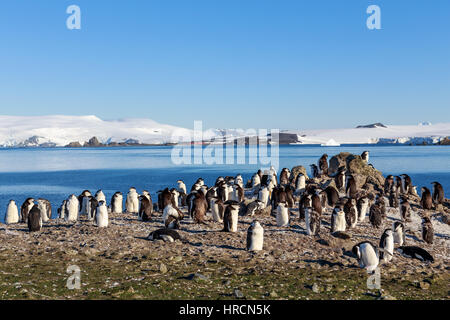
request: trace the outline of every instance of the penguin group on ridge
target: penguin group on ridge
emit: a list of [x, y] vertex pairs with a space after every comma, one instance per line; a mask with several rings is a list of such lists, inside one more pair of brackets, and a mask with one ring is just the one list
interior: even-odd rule
[[[125, 197], [120, 191], [113, 194], [108, 207], [105, 195], [100, 189], [94, 195], [87, 189], [77, 196], [73, 194], [63, 201], [57, 211], [59, 219], [74, 223], [83, 216], [100, 228], [107, 228], [109, 224], [109, 215], [126, 213], [135, 215], [142, 222], [152, 221], [154, 217], [160, 215], [163, 221], [163, 227], [150, 233], [147, 239], [151, 240], [160, 239], [171, 242], [181, 238], [176, 230], [181, 228], [181, 221], [186, 218], [193, 223], [208, 226], [211, 220], [223, 225], [223, 232], [237, 233], [239, 224], [239, 216], [257, 217], [265, 215], [273, 216], [277, 228], [290, 228], [295, 221], [303, 225], [307, 235], [314, 237], [327, 230], [321, 223], [327, 211], [331, 216], [330, 232], [334, 236], [349, 239], [352, 231], [360, 224], [370, 225], [374, 230], [378, 230], [386, 219], [388, 208], [398, 209], [399, 220], [393, 223], [392, 227], [381, 231], [378, 247], [367, 240], [354, 245], [352, 251], [360, 266], [369, 272], [373, 272], [381, 262], [388, 263], [393, 259], [396, 244], [399, 253], [412, 258], [418, 258], [424, 261], [433, 261], [433, 257], [424, 249], [414, 246], [406, 246], [407, 225], [411, 222], [411, 199], [419, 198], [411, 177], [406, 174], [387, 176], [382, 188], [361, 184], [348, 167], [342, 166], [334, 173], [330, 172], [327, 153], [311, 166], [312, 177], [310, 179], [305, 170], [290, 170], [284, 167], [279, 175], [273, 166], [268, 170], [258, 170], [245, 185], [242, 175], [217, 177], [213, 185], [207, 186], [202, 178], [198, 178], [188, 192], [186, 185], [182, 180], [176, 181], [177, 187], [157, 191], [157, 201], [154, 203], [149, 192], [144, 190], [139, 194], [135, 187], [131, 187]], [[39, 232], [52, 215], [52, 206], [48, 200], [42, 199], [27, 198], [19, 209], [15, 201], [11, 200], [8, 205], [5, 216], [5, 224], [23, 223], [27, 224], [30, 232]], [[422, 224], [422, 240], [428, 244], [432, 244], [434, 236], [433, 225], [430, 218], [430, 211], [445, 202], [443, 186], [437, 182], [432, 182], [433, 187], [432, 192], [426, 187], [422, 187], [420, 201]], [[254, 219], [247, 231], [247, 251], [261, 251], [264, 246], [264, 229], [259, 219]], [[369, 152], [365, 151], [361, 156], [355, 156], [368, 165]]]

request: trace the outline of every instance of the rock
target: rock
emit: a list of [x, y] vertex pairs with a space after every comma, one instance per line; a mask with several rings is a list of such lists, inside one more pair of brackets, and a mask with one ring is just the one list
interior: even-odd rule
[[291, 182], [295, 182], [296, 179], [299, 173], [302, 173], [305, 177], [307, 181], [309, 178], [306, 170], [305, 167], [301, 166], [296, 166], [292, 168], [290, 178], [289, 178]]
[[79, 143], [81, 142], [75, 141], [77, 142], [71, 142], [67, 145], [64, 147], [69, 148], [80, 148], [83, 146]]
[[319, 293], [320, 291], [320, 290], [319, 286], [315, 283], [311, 286], [313, 287], [311, 288], [314, 293]]
[[159, 271], [164, 274], [165, 272], [166, 274], [168, 270], [165, 264], [161, 263], [159, 267]]
[[275, 291], [271, 291], [273, 292], [270, 292], [269, 296], [272, 298], [277, 298], [278, 296], [278, 295]]
[[181, 262], [182, 261], [182, 257], [180, 256], [178, 256], [174, 258], [174, 262]]
[[332, 157], [329, 162], [329, 175], [334, 176], [338, 171], [340, 167], [345, 167], [348, 172], [354, 175], [358, 188], [360, 188], [365, 184], [369, 183], [374, 185], [381, 189], [384, 187], [384, 178], [381, 172], [375, 169], [369, 165], [358, 155], [354, 155], [350, 153], [346, 152], [342, 152]]
[[185, 278], [187, 279], [190, 280], [199, 280], [204, 281], [208, 280], [208, 277], [205, 276], [199, 273], [194, 273], [189, 275]]
[[239, 290], [238, 289], [234, 289], [233, 293], [234, 297], [240, 299], [238, 298], [242, 298], [244, 297], [243, 293]]
[[428, 290], [430, 287], [430, 283], [425, 281], [421, 281], [420, 283], [419, 281], [419, 287], [424, 290]]
[[98, 147], [105, 146], [99, 142], [97, 138], [98, 137], [92, 137], [89, 141], [84, 144], [84, 147]]

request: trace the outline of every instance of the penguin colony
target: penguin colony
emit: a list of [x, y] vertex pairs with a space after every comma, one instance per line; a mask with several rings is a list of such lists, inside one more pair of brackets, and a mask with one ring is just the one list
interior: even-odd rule
[[[380, 263], [390, 263], [395, 257], [395, 246], [399, 254], [424, 261], [434, 261], [433, 257], [424, 249], [416, 246], [406, 246], [407, 227], [411, 220], [411, 210], [410, 197], [419, 197], [410, 177], [405, 174], [397, 176], [390, 175], [386, 177], [383, 189], [369, 192], [363, 187], [358, 189], [355, 177], [342, 166], [334, 176], [329, 175], [328, 155], [324, 154], [317, 163], [311, 165], [312, 178], [308, 178], [305, 173], [293, 174], [288, 168], [283, 168], [279, 175], [273, 167], [268, 170], [256, 172], [245, 185], [241, 175], [234, 176], [218, 177], [213, 186], [207, 186], [202, 178], [197, 179], [188, 192], [186, 185], [182, 180], [177, 180], [177, 188], [167, 188], [157, 191], [157, 200], [155, 204], [148, 190], [143, 190], [141, 194], [132, 186], [125, 197], [120, 191], [113, 194], [108, 207], [105, 194], [99, 189], [94, 195], [87, 189], [77, 196], [73, 194], [63, 201], [57, 211], [57, 218], [74, 223], [81, 221], [81, 217], [101, 228], [107, 228], [109, 224], [109, 214], [133, 214], [142, 222], [151, 221], [156, 216], [162, 216], [164, 225], [147, 236], [148, 241], [159, 239], [169, 242], [182, 239], [176, 230], [182, 227], [181, 221], [185, 219], [188, 222], [208, 226], [210, 219], [223, 225], [223, 232], [237, 233], [239, 226], [239, 217], [245, 215], [251, 217], [256, 217], [268, 211], [273, 217], [273, 223], [279, 228], [289, 229], [294, 221], [300, 223], [308, 236], [315, 237], [322, 232], [328, 232], [337, 237], [349, 239], [353, 229], [359, 224], [370, 224], [372, 228], [379, 229], [386, 218], [387, 207], [398, 209], [398, 221], [394, 222], [391, 228], [380, 230], [380, 238], [378, 246], [366, 241], [354, 245], [352, 251], [360, 266], [372, 273]], [[48, 220], [52, 219], [52, 206], [48, 200], [27, 198], [19, 209], [15, 201], [11, 200], [6, 208], [5, 224], [26, 223], [30, 232], [40, 231]], [[432, 193], [426, 186], [421, 189], [422, 238], [425, 243], [432, 244], [434, 237], [433, 225], [430, 218], [430, 211], [444, 202], [444, 191], [441, 183], [433, 182]], [[256, 218], [247, 229], [246, 249], [250, 251], [261, 251], [264, 247], [264, 226]], [[331, 223], [329, 227], [322, 224], [323, 215], [328, 211], [331, 215]], [[322, 189], [315, 178], [328, 180], [335, 182]], [[369, 154], [366, 150], [361, 156], [362, 161], [368, 163]], [[186, 215], [182, 209], [188, 210]]]

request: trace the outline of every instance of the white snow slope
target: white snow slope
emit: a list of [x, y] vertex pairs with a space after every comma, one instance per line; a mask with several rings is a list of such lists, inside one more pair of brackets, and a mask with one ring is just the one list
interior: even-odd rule
[[[0, 147], [61, 146], [65, 146], [72, 142], [78, 142], [83, 144], [93, 137], [97, 137], [100, 143], [123, 142], [131, 139], [138, 143], [145, 144], [159, 144], [190, 141], [202, 139], [193, 135], [193, 130], [158, 123], [149, 119], [126, 119], [106, 121], [94, 116], [65, 116], [61, 115], [41, 116], [0, 116]], [[325, 144], [332, 139], [339, 144], [407, 143], [420, 144], [424, 141], [429, 144], [438, 142], [446, 137], [450, 136], [450, 123], [442, 123], [438, 124], [423, 124], [408, 126], [386, 126], [388, 127], [318, 130], [289, 130], [280, 132], [297, 134], [299, 143], [306, 144]], [[214, 129], [208, 129], [203, 132], [203, 139], [208, 140], [214, 137], [219, 141], [223, 141], [224, 130]], [[242, 131], [234, 129], [229, 131], [228, 139], [237, 137]], [[183, 139], [177, 138], [172, 137], [183, 137]]]

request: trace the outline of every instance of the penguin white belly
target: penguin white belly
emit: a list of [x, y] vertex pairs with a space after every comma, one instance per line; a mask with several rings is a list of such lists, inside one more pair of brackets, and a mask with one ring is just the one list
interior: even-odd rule
[[346, 225], [345, 214], [338, 214], [335, 221], [336, 225], [336, 229], [335, 231], [345, 232], [346, 230]]
[[96, 199], [98, 202], [103, 201], [106, 203], [106, 198], [103, 192], [99, 192], [96, 197]]
[[105, 206], [100, 206], [102, 207], [97, 208], [96, 219], [96, 223], [99, 228], [108, 227], [108, 215], [107, 210]]
[[373, 248], [373, 247], [367, 244], [362, 244], [361, 247], [361, 267], [365, 267], [368, 272], [372, 272], [377, 268], [379, 261], [379, 260], [376, 253]]
[[289, 217], [288, 208], [279, 206], [277, 209], [276, 221], [278, 227], [284, 227], [289, 226]]
[[238, 218], [238, 210], [233, 210], [231, 213], [231, 226], [230, 231], [233, 232], [237, 232]]
[[250, 238], [250, 240], [251, 242], [248, 250], [251, 251], [261, 251], [263, 248], [264, 231], [262, 227], [260, 228], [256, 228], [254, 229]]
[[38, 207], [41, 213], [41, 219], [43, 222], [47, 222], [49, 220], [46, 213], [47, 211], [47, 206], [43, 203], [42, 202], [38, 202]]
[[218, 204], [216, 204], [214, 200], [211, 200], [211, 207], [212, 217], [215, 222], [223, 222], [222, 218], [220, 216], [219, 212], [219, 208]]
[[266, 189], [264, 189], [260, 191], [259, 195], [259, 199], [263, 204], [265, 209], [266, 206], [267, 207], [269, 200], [269, 191]]
[[354, 220], [351, 225], [352, 228], [355, 228], [357, 224], [358, 220], [358, 211], [356, 206], [353, 207], [353, 208], [356, 214], [356, 216]]
[[17, 205], [14, 203], [10, 203], [7, 208], [7, 210], [5, 218], [5, 224], [11, 224], [18, 223], [19, 221], [19, 217]]
[[403, 233], [401, 230], [399, 231], [394, 232], [394, 242], [400, 246], [404, 245], [403, 244]]
[[383, 260], [388, 262], [392, 260], [394, 252], [394, 237], [392, 236], [390, 236], [386, 238], [386, 243], [384, 249], [384, 250], [388, 252], [384, 252], [383, 259]]
[[74, 222], [78, 220], [78, 201], [74, 201], [77, 199], [71, 199], [68, 204], [67, 207], [67, 211], [66, 220], [70, 222]]
[[361, 211], [360, 211], [358, 216], [359, 218], [359, 222], [364, 222], [365, 220], [368, 208], [368, 204], [363, 204], [361, 207]]

